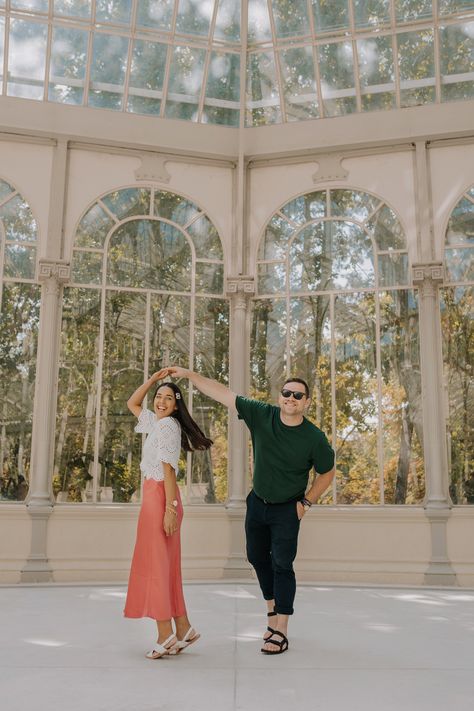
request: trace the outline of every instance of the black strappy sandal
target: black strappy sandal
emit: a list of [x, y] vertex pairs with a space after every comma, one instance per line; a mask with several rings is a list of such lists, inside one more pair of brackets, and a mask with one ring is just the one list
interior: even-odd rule
[[[274, 631], [271, 637], [266, 640], [266, 644], [270, 643], [280, 648], [277, 650], [267, 650], [261, 647], [261, 652], [268, 655], [275, 655], [280, 654], [288, 650], [289, 646], [287, 637], [283, 633], [279, 631]], [[277, 635], [283, 638], [280, 640], [274, 640], [272, 636]]]
[[[266, 641], [277, 631], [272, 628], [273, 627], [267, 626], [267, 631], [271, 633], [270, 634], [269, 637], [263, 637], [264, 642], [268, 642]], [[274, 611], [267, 613], [267, 617], [271, 618], [269, 617], [277, 616], [278, 613]]]

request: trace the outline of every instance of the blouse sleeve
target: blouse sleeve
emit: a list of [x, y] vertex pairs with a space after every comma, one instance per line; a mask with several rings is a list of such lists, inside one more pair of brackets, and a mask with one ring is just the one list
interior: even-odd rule
[[140, 415], [138, 417], [138, 422], [136, 426], [134, 431], [137, 433], [150, 433], [155, 422], [156, 422], [156, 418], [153, 412], [146, 408], [142, 408]]
[[177, 473], [181, 447], [181, 427], [174, 417], [165, 417], [157, 422], [157, 443], [156, 458], [161, 461], [170, 464]]

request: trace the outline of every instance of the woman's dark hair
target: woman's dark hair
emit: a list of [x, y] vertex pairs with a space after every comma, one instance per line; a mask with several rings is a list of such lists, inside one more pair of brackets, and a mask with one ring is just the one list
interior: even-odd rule
[[302, 384], [303, 386], [304, 384], [306, 397], [309, 398], [310, 394], [309, 387], [305, 380], [302, 379], [298, 377], [291, 377], [286, 379], [283, 385], [283, 387], [289, 383], [292, 382], [296, 382]]
[[181, 424], [181, 446], [184, 451], [205, 450], [211, 447], [214, 442], [205, 435], [191, 416], [186, 405], [180, 388], [173, 382], [162, 382], [156, 389], [152, 399], [154, 399], [158, 391], [163, 387], [168, 387], [174, 392], [176, 401], [177, 409], [171, 415]]

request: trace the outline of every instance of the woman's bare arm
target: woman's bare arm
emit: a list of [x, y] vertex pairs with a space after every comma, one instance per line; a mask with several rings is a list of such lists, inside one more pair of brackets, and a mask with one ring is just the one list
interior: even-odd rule
[[133, 393], [127, 402], [127, 407], [134, 415], [138, 417], [142, 410], [142, 403], [149, 390], [160, 380], [166, 377], [169, 373], [169, 368], [164, 368], [159, 371], [155, 372], [150, 378]]

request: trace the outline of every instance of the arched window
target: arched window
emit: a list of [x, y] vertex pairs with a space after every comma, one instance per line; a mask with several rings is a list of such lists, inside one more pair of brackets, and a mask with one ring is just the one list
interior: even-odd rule
[[40, 286], [36, 283], [37, 245], [38, 228], [30, 208], [22, 196], [10, 183], [0, 179], [0, 500], [23, 500], [28, 492], [31, 446], [31, 440], [40, 298]]
[[267, 223], [258, 251], [258, 295], [255, 299], [252, 330], [251, 382], [254, 394], [275, 400], [284, 378], [290, 375], [302, 377], [309, 381], [312, 397], [310, 416], [335, 444], [338, 476], [333, 489], [326, 498], [327, 503], [420, 503], [424, 496], [417, 301], [413, 290], [408, 287], [408, 259], [405, 236], [396, 214], [379, 198], [370, 194], [344, 189], [327, 189], [299, 196], [282, 206]]
[[[180, 195], [148, 187], [133, 187], [115, 191], [100, 198], [83, 215], [77, 228], [72, 263], [72, 283], [64, 292], [55, 467], [53, 487], [59, 501], [135, 502], [140, 496], [140, 438], [134, 433], [135, 419], [127, 410], [126, 401], [144, 379], [164, 365], [173, 363], [195, 368], [205, 375], [226, 382], [228, 373], [228, 301], [223, 298], [223, 253], [218, 233], [211, 221], [199, 207]], [[222, 502], [226, 497], [226, 449], [227, 411], [195, 392], [188, 392], [188, 381], [180, 383], [187, 397], [189, 408], [202, 429], [216, 441], [211, 452], [199, 452], [182, 459], [177, 477], [187, 501]]]
[[454, 504], [474, 504], [474, 186], [462, 196], [452, 212], [447, 227], [445, 239], [445, 280], [448, 284], [441, 292], [441, 306], [445, 383], [447, 390], [448, 414], [448, 453], [450, 480], [450, 494]]

